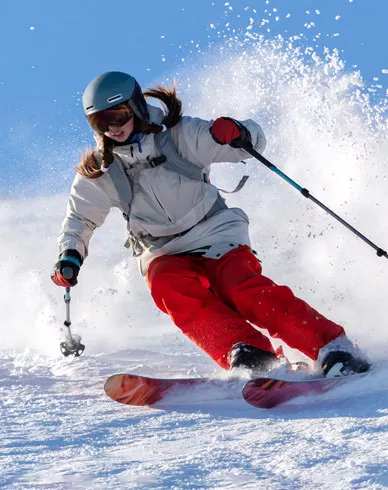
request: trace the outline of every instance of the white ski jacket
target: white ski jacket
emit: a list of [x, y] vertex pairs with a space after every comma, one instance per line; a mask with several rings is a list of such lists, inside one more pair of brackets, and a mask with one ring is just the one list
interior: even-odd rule
[[[149, 161], [163, 155], [163, 145], [158, 144], [158, 135], [141, 135], [140, 146], [136, 143], [114, 147], [115, 158], [107, 173], [96, 179], [89, 179], [77, 174], [72, 186], [66, 214], [58, 240], [60, 253], [68, 249], [76, 249], [83, 258], [87, 258], [89, 241], [95, 229], [102, 225], [112, 207], [119, 208], [126, 217], [129, 236], [126, 246], [131, 245], [135, 256], [139, 257], [141, 273], [145, 274], [150, 263], [156, 257], [167, 254], [196, 253], [211, 258], [218, 258], [239, 245], [250, 245], [248, 230], [248, 216], [240, 208], [228, 208], [220, 196], [216, 187], [209, 183], [208, 176], [211, 164], [218, 162], [238, 162], [248, 156], [243, 150], [233, 148], [229, 145], [220, 145], [214, 141], [209, 131], [213, 122], [184, 116], [178, 124], [167, 132], [183, 171], [173, 171], [169, 165], [170, 154], [166, 154], [167, 162], [151, 168]], [[260, 152], [264, 149], [266, 141], [261, 127], [252, 120], [241, 121], [250, 130], [253, 147]], [[149, 106], [152, 122], [160, 123], [163, 117], [161, 109]], [[186, 170], [194, 167], [203, 173], [203, 178], [191, 178]]]

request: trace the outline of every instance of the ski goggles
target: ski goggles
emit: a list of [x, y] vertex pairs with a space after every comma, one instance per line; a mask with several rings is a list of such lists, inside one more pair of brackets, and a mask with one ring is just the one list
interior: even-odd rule
[[133, 119], [134, 114], [128, 106], [127, 104], [120, 104], [113, 107], [96, 113], [88, 116], [87, 117], [89, 124], [94, 130], [100, 133], [105, 133], [109, 131], [109, 126], [119, 127], [123, 126]]

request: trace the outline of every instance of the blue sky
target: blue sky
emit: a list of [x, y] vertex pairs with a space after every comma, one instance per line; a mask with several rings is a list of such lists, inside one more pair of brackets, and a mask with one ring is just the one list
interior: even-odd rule
[[206, 58], [214, 48], [233, 36], [242, 38], [248, 26], [251, 33], [260, 33], [269, 38], [280, 34], [284, 37], [303, 34], [303, 42], [320, 51], [324, 46], [341, 49], [347, 70], [359, 69], [367, 84], [379, 85], [376, 99], [386, 97], [388, 75], [381, 72], [388, 67], [388, 55], [386, 49], [386, 20], [388, 16], [388, 2], [384, 0], [281, 0], [211, 1], [207, 0], [187, 1], [181, 0], [134, 2], [119, 0], [110, 3], [99, 0], [69, 0], [62, 2], [51, 0], [9, 0], [1, 6], [0, 29], [0, 103], [2, 117], [0, 121], [0, 156], [2, 168], [8, 170], [0, 175], [0, 187], [2, 193], [11, 194], [34, 175], [35, 184], [42, 172], [49, 168], [52, 155], [56, 154], [55, 163], [64, 172], [62, 176], [66, 181], [81, 147], [91, 139], [80, 105], [80, 95], [89, 81], [103, 71], [120, 70], [132, 73], [144, 88], [177, 75], [179, 84], [179, 74], [183, 67], [192, 71], [206, 63]]

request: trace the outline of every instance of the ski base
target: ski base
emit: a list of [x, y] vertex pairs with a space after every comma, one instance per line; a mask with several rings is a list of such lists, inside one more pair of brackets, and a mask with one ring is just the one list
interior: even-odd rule
[[291, 400], [299, 397], [324, 394], [328, 391], [364, 376], [366, 373], [340, 377], [330, 378], [317, 378], [305, 380], [285, 380], [273, 378], [260, 378], [252, 379], [244, 385], [242, 393], [245, 400], [250, 404], [258, 408], [262, 408], [269, 409], [285, 403]]
[[129, 374], [116, 374], [107, 379], [104, 386], [104, 390], [109, 397], [120, 403], [138, 406], [153, 405], [167, 396], [167, 395], [180, 388], [187, 388], [203, 384], [210, 380], [199, 378], [188, 378], [166, 379], [153, 378]]

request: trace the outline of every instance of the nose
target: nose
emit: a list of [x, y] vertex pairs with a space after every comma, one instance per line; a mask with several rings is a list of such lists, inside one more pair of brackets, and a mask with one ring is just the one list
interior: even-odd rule
[[110, 126], [112, 125], [108, 126], [109, 133], [110, 133], [114, 136], [120, 134], [122, 130], [121, 127], [117, 126]]

